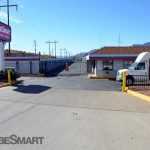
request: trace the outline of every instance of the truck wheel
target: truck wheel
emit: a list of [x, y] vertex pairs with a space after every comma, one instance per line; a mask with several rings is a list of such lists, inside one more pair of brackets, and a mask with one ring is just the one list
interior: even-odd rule
[[127, 86], [132, 86], [134, 82], [135, 81], [131, 78], [127, 78], [126, 82]]

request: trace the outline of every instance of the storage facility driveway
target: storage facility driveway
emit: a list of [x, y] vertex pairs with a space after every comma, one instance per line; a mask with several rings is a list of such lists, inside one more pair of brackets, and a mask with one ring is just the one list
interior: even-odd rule
[[34, 77], [28, 77], [24, 78], [24, 84], [14, 87], [7, 87], [0, 89], [0, 130], [1, 136], [8, 136], [12, 134], [16, 134], [20, 136], [44, 136], [45, 140], [43, 145], [0, 145], [0, 149], [5, 150], [24, 150], [28, 149], [33, 150], [51, 150], [49, 149], [58, 150], [58, 149], [65, 150], [105, 150], [131, 150], [136, 149], [138, 150], [149, 149], [150, 131], [149, 124], [150, 126], [150, 104], [133, 97], [127, 95], [120, 92], [120, 85], [113, 81], [103, 80], [90, 80], [85, 76], [60, 76], [52, 78]]

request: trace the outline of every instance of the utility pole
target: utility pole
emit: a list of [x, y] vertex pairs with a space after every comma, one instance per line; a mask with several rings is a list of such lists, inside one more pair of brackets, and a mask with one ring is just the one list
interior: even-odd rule
[[52, 52], [53, 50], [53, 46], [54, 44], [55, 54], [54, 55], [56, 59], [57, 55], [57, 43], [59, 43], [55, 40], [56, 41], [48, 41], [45, 43], [49, 44], [49, 56], [51, 53], [51, 43], [52, 45]]
[[47, 41], [46, 44], [48, 44], [49, 48], [49, 59], [51, 56], [51, 41]]
[[121, 37], [120, 32], [118, 38], [118, 44], [120, 48], [121, 45]]
[[71, 54], [70, 56], [70, 52], [68, 52], [68, 56], [70, 59]]
[[68, 49], [64, 48], [64, 57], [67, 58], [67, 50]]
[[[7, 4], [5, 5], [1, 5], [0, 8], [7, 8], [7, 23], [9, 27], [10, 25], [10, 9], [11, 7], [15, 7], [17, 12], [18, 6], [17, 4], [11, 4], [10, 5], [9, 0], [7, 0]], [[9, 41], [8, 47], [9, 55], [10, 53], [11, 46]]]
[[57, 47], [56, 47], [58, 42], [56, 40], [54, 41], [55, 51], [55, 59], [57, 56]]
[[34, 48], [35, 54], [36, 56], [37, 48], [37, 42], [38, 41], [34, 40]]
[[60, 58], [62, 58], [62, 50], [64, 49], [60, 49]]

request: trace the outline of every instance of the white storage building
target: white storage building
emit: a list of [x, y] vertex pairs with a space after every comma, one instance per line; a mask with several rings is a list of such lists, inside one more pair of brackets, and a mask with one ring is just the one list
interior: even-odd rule
[[15, 71], [21, 74], [25, 75], [29, 74], [33, 74], [34, 75], [39, 74], [39, 66], [40, 60], [38, 56], [30, 56], [14, 57], [6, 57], [5, 55], [5, 68], [7, 68], [11, 67], [15, 69]]

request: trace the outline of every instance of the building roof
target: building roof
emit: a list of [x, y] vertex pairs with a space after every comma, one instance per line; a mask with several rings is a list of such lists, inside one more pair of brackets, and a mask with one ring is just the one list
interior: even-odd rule
[[100, 49], [98, 49], [93, 53], [91, 53], [95, 55], [97, 54], [106, 55], [110, 55], [108, 54], [112, 55], [116, 55], [114, 54], [121, 55], [137, 55], [141, 53], [142, 52], [150, 52], [150, 46], [132, 46], [128, 47], [104, 47]]
[[140, 53], [145, 52], [150, 52], [150, 46], [131, 46], [127, 47], [104, 47], [100, 49], [98, 49], [94, 52], [90, 54], [86, 57], [86, 60], [111, 60], [109, 59], [116, 60], [135, 60]]
[[[10, 55], [8, 49], [5, 49], [5, 54], [4, 52], [5, 57], [36, 57], [34, 58], [39, 57], [39, 54], [40, 56], [40, 59], [42, 59], [46, 60], [50, 58], [50, 56], [45, 54], [46, 55], [41, 54], [41, 55], [39, 53], [35, 55], [34, 53], [30, 52], [29, 52], [18, 50], [11, 49], [11, 51]], [[54, 58], [52, 55], [51, 58]]]

